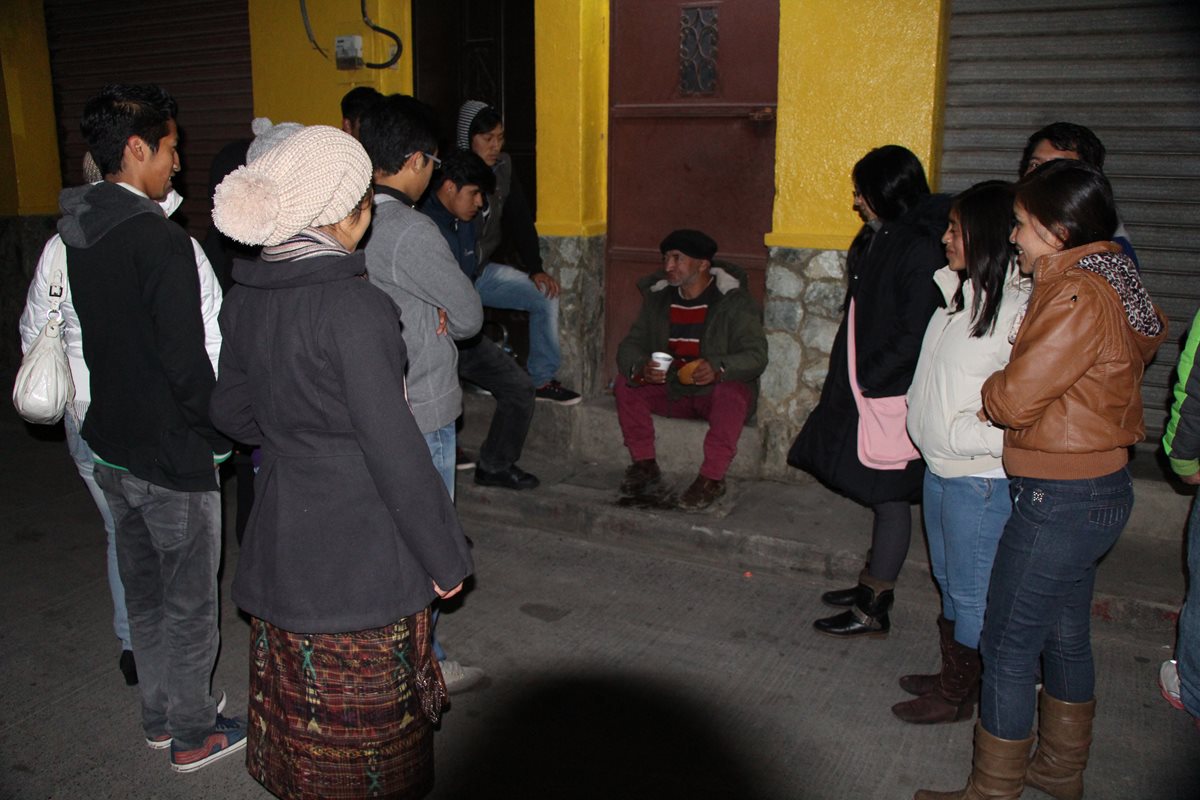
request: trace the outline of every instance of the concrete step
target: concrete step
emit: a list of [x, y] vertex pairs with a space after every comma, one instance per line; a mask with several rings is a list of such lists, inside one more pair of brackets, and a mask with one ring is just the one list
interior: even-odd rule
[[[581, 462], [624, 468], [630, 461], [623, 443], [613, 398], [608, 395], [573, 406], [538, 401], [525, 449], [526, 453], [553, 461], [555, 456], [564, 455]], [[1193, 492], [1167, 480], [1153, 460], [1139, 455], [1134, 464], [1135, 505], [1123, 538], [1146, 537], [1178, 543], [1183, 540]], [[702, 442], [707, 429], [704, 420], [667, 419], [655, 417], [657, 458], [664, 471], [688, 473], [694, 478], [702, 457]], [[762, 473], [762, 448], [757, 429], [752, 425], [744, 428], [739, 439], [738, 452], [730, 468], [729, 477], [736, 480], [758, 479]], [[464, 399], [466, 423], [460, 436], [463, 444], [477, 448], [490, 423], [494, 402], [491, 397], [467, 394]], [[792, 470], [788, 481], [771, 483], [781, 485], [814, 483], [813, 478], [798, 470]], [[611, 486], [617, 487], [619, 476]]]
[[[831, 588], [853, 583], [870, 543], [871, 511], [807, 479], [789, 483], [739, 477], [751, 471], [749, 463], [730, 475], [728, 495], [707, 513], [687, 514], [675, 510], [624, 507], [618, 504], [617, 488], [627, 461], [611, 400], [564, 408], [540, 402], [521, 466], [540, 477], [541, 488], [523, 492], [479, 487], [463, 472], [458, 483], [458, 506], [468, 532], [473, 524], [530, 526], [567, 537], [591, 540], [673, 558], [714, 564], [742, 571], [800, 572], [825, 576]], [[1190, 497], [1176, 494], [1164, 482], [1135, 478], [1136, 510], [1127, 531], [1099, 568], [1093, 611], [1098, 623], [1164, 631], [1169, 636], [1184, 594], [1183, 538]], [[704, 425], [692, 422], [664, 419], [657, 438], [666, 479], [676, 491], [682, 491], [694, 477]], [[933, 592], [918, 507], [914, 507], [914, 539], [901, 581], [904, 592]], [[478, 446], [490, 417], [490, 400], [472, 396], [467, 403], [468, 414], [461, 442], [469, 449]], [[737, 458], [749, 462], [746, 448]]]

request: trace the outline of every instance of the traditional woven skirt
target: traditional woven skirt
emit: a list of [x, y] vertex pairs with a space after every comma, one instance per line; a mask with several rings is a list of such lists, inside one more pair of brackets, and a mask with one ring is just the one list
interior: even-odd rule
[[421, 709], [417, 691], [415, 666], [428, 660], [427, 610], [382, 628], [342, 634], [297, 634], [277, 628], [257, 618], [252, 620], [248, 718], [247, 767], [251, 775], [279, 798], [421, 798], [433, 788], [433, 727]]

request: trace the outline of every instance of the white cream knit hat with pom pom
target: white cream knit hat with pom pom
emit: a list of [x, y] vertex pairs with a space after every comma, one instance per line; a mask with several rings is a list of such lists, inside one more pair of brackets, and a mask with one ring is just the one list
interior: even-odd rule
[[372, 178], [371, 161], [359, 142], [349, 135], [333, 127], [316, 125], [304, 127], [264, 153], [251, 164], [240, 167], [228, 176], [216, 187], [212, 217], [218, 229], [232, 239], [247, 245], [279, 245], [306, 228], [333, 224], [347, 217], [364, 196]]
[[255, 137], [247, 149], [246, 164], [252, 164], [266, 152], [284, 141], [293, 134], [305, 128], [302, 124], [294, 122], [282, 122], [274, 125], [268, 117], [257, 117], [252, 122], [251, 127]]

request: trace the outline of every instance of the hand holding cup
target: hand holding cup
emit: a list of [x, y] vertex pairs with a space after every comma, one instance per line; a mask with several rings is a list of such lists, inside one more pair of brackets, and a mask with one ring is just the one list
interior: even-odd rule
[[658, 384], [665, 383], [667, 371], [673, 362], [673, 358], [670, 353], [662, 352], [653, 352], [643, 368], [643, 378], [647, 383]]

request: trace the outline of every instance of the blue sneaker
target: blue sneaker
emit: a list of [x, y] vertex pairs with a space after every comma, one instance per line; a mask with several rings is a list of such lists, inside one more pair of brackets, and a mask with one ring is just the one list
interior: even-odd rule
[[226, 718], [218, 713], [213, 730], [209, 733], [200, 747], [183, 751], [174, 740], [171, 745], [171, 768], [177, 772], [189, 772], [197, 770], [244, 748], [246, 744], [246, 722], [237, 718]]

